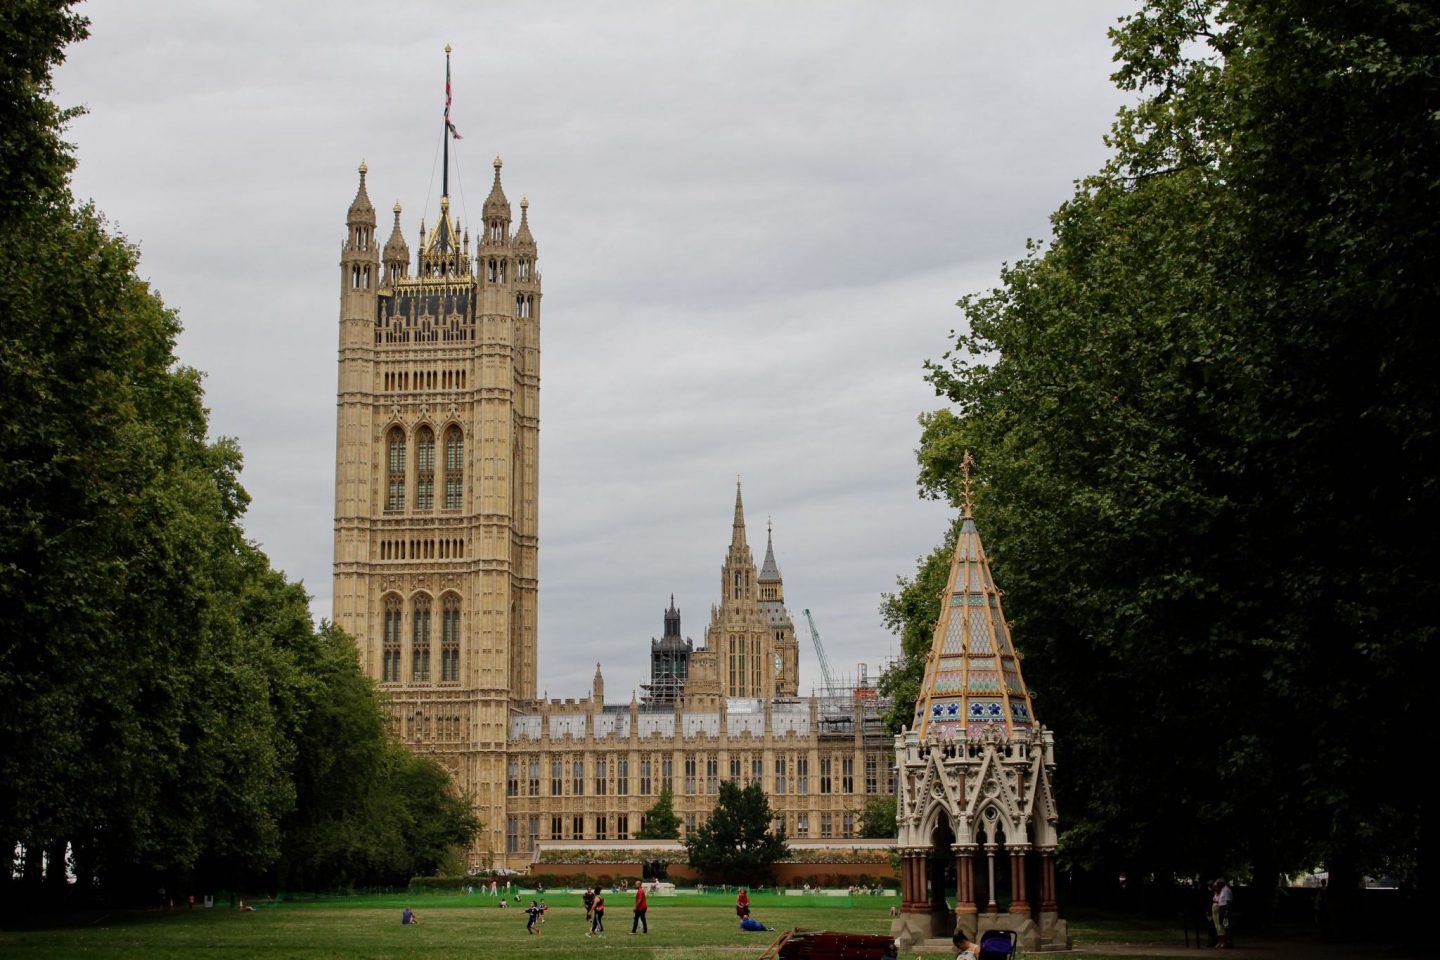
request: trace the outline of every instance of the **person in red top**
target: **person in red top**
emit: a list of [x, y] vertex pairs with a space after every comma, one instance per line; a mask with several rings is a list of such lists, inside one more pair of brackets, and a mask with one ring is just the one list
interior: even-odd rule
[[597, 886], [595, 890], [595, 897], [592, 910], [592, 918], [591, 929], [586, 936], [598, 936], [603, 935], [604, 898], [601, 887]]
[[748, 896], [745, 889], [741, 888], [738, 893], [736, 908], [737, 916], [743, 919], [750, 915], [750, 905]]
[[641, 928], [641, 932], [648, 935], [648, 924], [646, 916], [648, 906], [647, 897], [643, 883], [636, 886], [634, 906], [634, 914], [631, 933], [633, 936], [637, 931], [637, 926]]

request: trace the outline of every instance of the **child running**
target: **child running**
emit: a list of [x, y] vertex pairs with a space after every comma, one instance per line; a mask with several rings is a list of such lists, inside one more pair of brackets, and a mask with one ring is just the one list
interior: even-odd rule
[[534, 935], [542, 935], [543, 931], [538, 927], [538, 922], [543, 913], [543, 908], [538, 905], [537, 901], [532, 900], [530, 905], [525, 911], [528, 917], [527, 924], [527, 934]]

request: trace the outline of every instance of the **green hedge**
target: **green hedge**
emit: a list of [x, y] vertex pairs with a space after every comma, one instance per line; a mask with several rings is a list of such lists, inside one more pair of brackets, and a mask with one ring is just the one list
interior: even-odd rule
[[[643, 861], [663, 859], [675, 864], [685, 864], [685, 852], [676, 850], [628, 849], [589, 849], [563, 850], [545, 849], [540, 852], [539, 862], [543, 864], [568, 864], [587, 865], [610, 864], [639, 864]], [[791, 850], [789, 856], [778, 862], [789, 864], [889, 864], [891, 851], [887, 849], [838, 848]]]

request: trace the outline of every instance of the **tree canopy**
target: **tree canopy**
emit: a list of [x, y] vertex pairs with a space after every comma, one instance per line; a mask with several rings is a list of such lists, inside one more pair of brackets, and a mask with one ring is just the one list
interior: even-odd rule
[[642, 840], [678, 839], [680, 835], [680, 821], [673, 808], [673, 793], [668, 787], [663, 787], [654, 803], [645, 814], [643, 824], [640, 830], [636, 832], [635, 837]]
[[777, 828], [767, 797], [757, 782], [742, 788], [734, 780], [720, 783], [717, 803], [709, 819], [684, 839], [688, 865], [706, 877], [718, 882], [744, 884], [762, 884], [772, 882], [774, 864], [788, 855], [783, 828]]
[[[1060, 763], [1072, 758], [1058, 789], [1066, 861], [1110, 876], [1237, 875], [1269, 887], [1284, 872], [1324, 864], [1341, 890], [1363, 872], [1418, 879], [1420, 792], [1417, 778], [1397, 776], [1417, 724], [1437, 593], [1437, 342], [1431, 327], [1440, 310], [1440, 12], [1402, 1], [1155, 0], [1114, 29], [1118, 84], [1139, 98], [1120, 112], [1109, 139], [1115, 155], [1052, 216], [1053, 236], [1001, 272], [1000, 287], [959, 301], [967, 324], [927, 376], [953, 407], [922, 417], [921, 488], [958, 504], [961, 452], [973, 449], [983, 480], [977, 512], [1041, 720], [1056, 731]], [[906, 581], [886, 612], [907, 633], [935, 622], [927, 592]]]
[[[312, 625], [305, 591], [279, 573], [240, 528], [249, 498], [240, 483], [241, 453], [232, 439], [210, 439], [200, 373], [177, 362], [178, 317], [138, 275], [138, 252], [91, 207], [74, 202], [67, 184], [73, 161], [60, 135], [71, 113], [49, 102], [50, 71], [86, 27], [66, 3], [23, 0], [0, 9], [0, 258], [0, 391], [10, 408], [0, 427], [0, 789], [0, 847], [24, 852], [18, 895], [3, 898], [6, 910], [69, 896], [68, 867], [77, 894], [124, 898], [162, 886], [213, 890], [264, 881], [283, 862], [315, 884], [407, 876], [434, 867], [444, 847], [469, 841], [476, 827], [468, 807], [433, 760], [412, 757], [387, 741], [376, 691], [360, 670], [352, 640], [332, 628]], [[337, 823], [336, 812], [359, 807], [368, 815]]]
[[857, 829], [858, 835], [863, 838], [882, 839], [894, 839], [897, 835], [897, 801], [894, 795], [888, 796], [875, 796], [867, 799], [859, 814]]

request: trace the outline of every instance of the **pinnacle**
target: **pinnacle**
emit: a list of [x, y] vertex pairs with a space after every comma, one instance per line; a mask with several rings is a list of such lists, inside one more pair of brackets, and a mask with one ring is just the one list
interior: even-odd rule
[[347, 215], [347, 222], [364, 224], [373, 226], [375, 222], [375, 212], [366, 188], [366, 177], [368, 170], [367, 164], [362, 161], [358, 167], [359, 181], [356, 195], [349, 208]]

